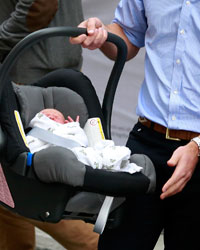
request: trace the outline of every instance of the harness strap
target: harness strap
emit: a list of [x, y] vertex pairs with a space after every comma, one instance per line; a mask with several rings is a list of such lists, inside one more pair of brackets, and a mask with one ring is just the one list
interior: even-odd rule
[[64, 138], [55, 134], [54, 134], [51, 132], [38, 127], [35, 127], [26, 134], [37, 138], [48, 143], [59, 146], [70, 149], [76, 147], [81, 147], [81, 145], [79, 143], [67, 138]]

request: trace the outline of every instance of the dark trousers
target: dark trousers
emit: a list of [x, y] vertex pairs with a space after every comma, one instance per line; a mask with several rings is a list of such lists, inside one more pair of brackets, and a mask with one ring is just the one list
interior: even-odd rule
[[200, 218], [200, 165], [197, 166], [192, 178], [187, 184], [182, 192], [164, 200], [160, 200], [161, 189], [165, 182], [169, 179], [175, 168], [168, 167], [166, 162], [171, 156], [174, 150], [178, 147], [188, 143], [187, 141], [174, 141], [165, 139], [165, 135], [160, 134], [144, 126], [140, 123], [137, 123], [131, 132], [127, 144], [133, 153], [142, 153], [148, 155], [153, 162], [156, 169], [157, 181], [157, 189], [154, 195], [149, 195], [137, 196], [128, 198], [124, 208], [123, 219], [121, 225], [115, 229], [106, 228], [103, 234], [100, 238], [98, 250], [153, 250], [161, 232], [164, 228], [164, 238], [165, 250], [200, 250], [200, 234], [199, 230]]

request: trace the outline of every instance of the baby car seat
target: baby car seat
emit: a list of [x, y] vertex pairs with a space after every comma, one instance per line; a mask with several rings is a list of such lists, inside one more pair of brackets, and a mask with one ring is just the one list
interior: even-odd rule
[[143, 172], [133, 174], [95, 169], [78, 161], [73, 153], [68, 149], [58, 146], [52, 146], [31, 155], [26, 144], [24, 131], [28, 129], [29, 122], [38, 112], [45, 108], [55, 108], [62, 112], [66, 118], [68, 114], [74, 119], [78, 113], [81, 118], [80, 123], [82, 127], [90, 117], [100, 117], [106, 138], [111, 140], [110, 124], [113, 100], [118, 81], [126, 59], [126, 47], [123, 41], [115, 35], [109, 34], [108, 41], [115, 43], [118, 48], [118, 57], [115, 63], [106, 89], [102, 108], [91, 82], [83, 73], [69, 69], [60, 69], [48, 74], [39, 81], [28, 86], [19, 86], [9, 81], [9, 72], [22, 51], [44, 38], [61, 35], [74, 36], [87, 32], [83, 29], [64, 27], [49, 28], [35, 32], [28, 36], [15, 47], [4, 61], [0, 71], [0, 122], [1, 126], [0, 135], [1, 162], [0, 171], [0, 204], [12, 211], [28, 218], [49, 222], [57, 222], [62, 219], [82, 219], [89, 222], [95, 223], [95, 232], [102, 233], [110, 211], [116, 210], [124, 201], [125, 197], [141, 193], [153, 192], [155, 188], [155, 173], [153, 165], [149, 158], [143, 155], [131, 155], [131, 161], [143, 167]]

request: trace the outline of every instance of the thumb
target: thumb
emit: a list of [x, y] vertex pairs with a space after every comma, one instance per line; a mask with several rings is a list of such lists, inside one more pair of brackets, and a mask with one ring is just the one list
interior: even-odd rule
[[179, 157], [178, 156], [176, 153], [173, 153], [173, 154], [169, 160], [167, 161], [167, 165], [170, 167], [175, 167], [177, 165]]
[[87, 35], [85, 34], [83, 34], [77, 37], [70, 37], [69, 40], [71, 44], [82, 44], [85, 40], [87, 37]]

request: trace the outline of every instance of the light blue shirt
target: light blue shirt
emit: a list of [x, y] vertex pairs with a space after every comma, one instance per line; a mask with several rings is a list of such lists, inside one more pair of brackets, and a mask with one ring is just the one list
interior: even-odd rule
[[137, 113], [138, 115], [149, 119], [172, 129], [179, 129], [200, 132], [200, 0], [121, 0], [116, 10], [114, 22], [118, 23], [122, 27], [130, 42], [138, 47], [145, 46], [146, 50], [145, 65], [145, 78], [141, 87], [138, 99]]

